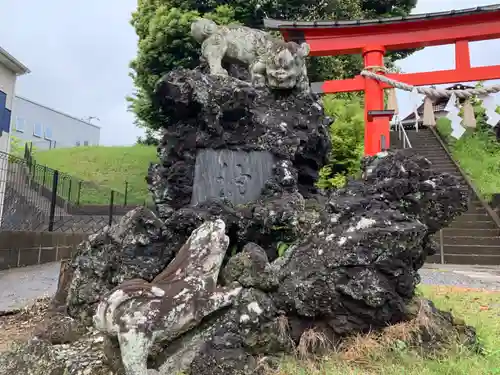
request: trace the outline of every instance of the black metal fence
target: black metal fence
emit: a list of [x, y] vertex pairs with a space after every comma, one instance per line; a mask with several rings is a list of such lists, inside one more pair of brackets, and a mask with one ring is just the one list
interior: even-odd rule
[[92, 233], [116, 222], [128, 211], [138, 205], [128, 205], [127, 191], [121, 192], [101, 186], [95, 183], [78, 179], [70, 175], [36, 163], [27, 144], [23, 158], [0, 152], [0, 229], [9, 230], [82, 232]]

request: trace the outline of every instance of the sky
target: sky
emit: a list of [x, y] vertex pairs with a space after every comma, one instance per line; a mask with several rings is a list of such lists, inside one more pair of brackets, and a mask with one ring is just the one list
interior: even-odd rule
[[127, 103], [125, 97], [133, 93], [133, 84], [129, 74], [129, 63], [136, 55], [137, 39], [134, 29], [129, 23], [132, 12], [136, 9], [137, 0], [91, 0], [79, 1], [57, 0], [0, 0], [0, 42], [3, 48], [28, 67], [32, 73], [19, 78], [16, 88], [16, 94], [79, 118], [97, 116], [101, 121], [93, 120], [92, 123], [101, 126], [101, 145], [126, 145], [135, 143], [137, 136], [143, 133], [134, 126], [134, 115], [127, 111]]
[[[136, 56], [137, 38], [129, 20], [138, 0], [93, 0], [79, 1], [57, 0], [0, 0], [0, 31], [2, 47], [30, 68], [33, 73], [19, 78], [16, 91], [19, 95], [79, 118], [94, 116], [101, 119], [92, 121], [101, 127], [101, 145], [132, 145], [143, 132], [134, 126], [134, 115], [127, 110], [126, 96], [132, 94], [134, 89], [129, 73], [129, 62]], [[438, 46], [424, 49], [399, 62], [398, 66], [405, 72], [431, 71], [454, 68], [453, 46]], [[419, 0], [414, 13], [423, 13], [500, 3], [500, 0]], [[500, 64], [500, 40], [471, 43], [471, 58], [473, 66]], [[401, 116], [412, 110], [413, 102], [409, 94], [398, 91], [398, 98]]]
[[[397, 65], [404, 73], [409, 73], [453, 69], [455, 62], [453, 45], [444, 45], [442, 46], [428, 47], [411, 55], [407, 58], [398, 62]], [[468, 8], [484, 5], [499, 4], [500, 0], [418, 0], [417, 5], [412, 13], [426, 13]], [[491, 51], [500, 51], [500, 39], [472, 42], [469, 45], [470, 49], [471, 65], [474, 67], [479, 66], [500, 65], [500, 54]], [[418, 98], [414, 98], [408, 93], [401, 90], [396, 90], [397, 94], [400, 116], [404, 117], [413, 111], [415, 103], [419, 103], [423, 97], [419, 95]], [[484, 84], [489, 85], [500, 83], [500, 81], [489, 81]], [[500, 105], [498, 94], [495, 94], [496, 102]]]

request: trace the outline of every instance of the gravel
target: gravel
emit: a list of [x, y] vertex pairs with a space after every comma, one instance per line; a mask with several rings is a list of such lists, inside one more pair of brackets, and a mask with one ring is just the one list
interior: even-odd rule
[[425, 268], [420, 270], [419, 272], [421, 276], [421, 283], [429, 285], [441, 285], [490, 290], [496, 291], [500, 291], [500, 269], [491, 267], [469, 267], [451, 266], [436, 266], [432, 268]]

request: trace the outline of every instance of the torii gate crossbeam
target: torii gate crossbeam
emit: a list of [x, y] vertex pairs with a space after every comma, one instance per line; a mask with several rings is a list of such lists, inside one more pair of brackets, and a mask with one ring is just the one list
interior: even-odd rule
[[[348, 54], [363, 54], [365, 68], [385, 66], [383, 60], [386, 51], [401, 50], [448, 44], [455, 44], [455, 69], [439, 71], [404, 74], [386, 74], [389, 78], [416, 86], [500, 79], [500, 65], [477, 67], [472, 67], [470, 61], [469, 42], [500, 38], [500, 4], [460, 10], [372, 20], [299, 22], [264, 19], [264, 26], [270, 29], [279, 30], [287, 41], [305, 42], [309, 44], [312, 56], [328, 56]], [[364, 91], [365, 95], [365, 155], [374, 155], [389, 143], [389, 115], [383, 115], [384, 105], [384, 89], [389, 88], [386, 84], [359, 75], [354, 78], [312, 83], [311, 88], [313, 92], [326, 94], [343, 92]], [[371, 115], [376, 112], [382, 113], [382, 117]]]

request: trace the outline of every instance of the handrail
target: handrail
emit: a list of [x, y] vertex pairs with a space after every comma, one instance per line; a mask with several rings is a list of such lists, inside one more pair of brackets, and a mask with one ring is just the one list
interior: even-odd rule
[[398, 118], [396, 118], [394, 123], [396, 128], [395, 130], [398, 132], [398, 138], [401, 142], [402, 140], [403, 149], [410, 148], [412, 148], [412, 146], [406, 131], [402, 125], [402, 121]]
[[429, 128], [440, 144], [446, 153], [449, 158], [456, 167], [472, 191], [478, 199], [498, 228], [500, 235], [500, 218], [494, 210], [490, 206], [481, 196], [475, 187], [472, 182], [460, 166], [453, 158], [451, 154], [446, 145], [433, 127], [429, 126]]

